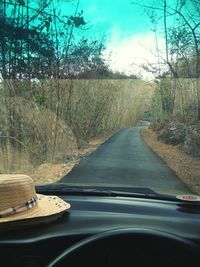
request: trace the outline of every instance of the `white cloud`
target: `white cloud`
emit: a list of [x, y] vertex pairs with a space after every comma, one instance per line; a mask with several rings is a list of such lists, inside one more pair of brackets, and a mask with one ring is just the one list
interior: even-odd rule
[[[156, 49], [156, 43], [154, 34], [150, 32], [138, 34], [133, 36], [122, 39], [120, 38], [120, 34], [115, 28], [113, 30], [110, 43], [105, 52], [104, 55], [111, 69], [118, 71], [122, 71], [128, 74], [134, 73], [138, 74], [142, 74], [143, 78], [152, 78], [152, 75], [144, 71], [140, 66], [147, 63], [152, 64], [156, 64], [158, 61]], [[164, 58], [164, 38], [159, 37], [158, 42], [158, 46], [160, 51], [160, 55]]]

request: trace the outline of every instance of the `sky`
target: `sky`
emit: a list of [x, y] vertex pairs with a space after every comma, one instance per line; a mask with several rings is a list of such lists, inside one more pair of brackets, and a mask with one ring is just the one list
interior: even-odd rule
[[[86, 21], [91, 28], [88, 30], [88, 34], [94, 38], [100, 38], [105, 35], [106, 39], [106, 49], [104, 52], [104, 56], [111, 69], [129, 74], [139, 74], [146, 78], [152, 78], [152, 75], [142, 70], [141, 65], [148, 63], [153, 64], [157, 62], [157, 58], [155, 55], [155, 34], [152, 32], [150, 20], [144, 7], [132, 4], [130, 0], [80, 0], [79, 9], [84, 11], [84, 16]], [[164, 50], [164, 40], [161, 33], [158, 41], [160, 50]], [[140, 0], [139, 4], [150, 5], [158, 1], [150, 0]], [[73, 3], [75, 6], [76, 2]]]
[[[87, 39], [98, 40], [104, 38], [106, 48], [103, 55], [107, 63], [112, 70], [123, 72], [127, 74], [138, 74], [144, 78], [150, 79], [154, 78], [152, 74], [146, 72], [141, 66], [145, 64], [149, 64], [153, 66], [158, 63], [156, 48], [156, 41], [155, 34], [152, 30], [152, 24], [148, 15], [150, 9], [144, 7], [147, 6], [158, 8], [163, 6], [163, 0], [55, 0], [53, 4], [59, 4], [59, 11], [58, 15], [65, 16], [75, 15], [75, 11], [78, 5], [78, 13], [83, 11], [83, 15], [86, 25], [80, 29], [76, 29], [76, 37], [80, 38], [82, 36]], [[165, 43], [163, 31], [163, 20], [162, 16], [163, 11], [155, 10], [159, 20], [157, 27], [157, 40], [160, 56], [165, 59]], [[167, 0], [168, 6], [173, 7], [177, 1], [180, 3], [187, 0]], [[169, 21], [175, 17], [168, 17], [168, 24], [177, 22]], [[32, 0], [33, 5], [37, 3], [38, 5], [38, 0]]]

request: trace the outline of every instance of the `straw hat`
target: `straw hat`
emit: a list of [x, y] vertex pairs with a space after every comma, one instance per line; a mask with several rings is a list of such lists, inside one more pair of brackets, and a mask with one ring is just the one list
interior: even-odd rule
[[34, 184], [32, 179], [28, 176], [20, 174], [14, 175], [6, 174], [2, 174], [0, 177], [0, 227], [6, 223], [19, 221], [24, 220], [29, 222], [37, 218], [37, 222], [44, 221], [44, 218], [49, 218], [61, 214], [70, 208], [70, 204], [64, 201], [56, 196], [47, 196], [39, 194], [36, 194]]

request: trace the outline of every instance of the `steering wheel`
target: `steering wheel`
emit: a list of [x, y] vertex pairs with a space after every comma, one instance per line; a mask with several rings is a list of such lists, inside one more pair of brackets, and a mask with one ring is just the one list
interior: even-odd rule
[[200, 256], [199, 247], [193, 243], [177, 236], [164, 232], [150, 229], [134, 228], [127, 228], [125, 229], [117, 229], [108, 231], [90, 236], [82, 240], [68, 248], [51, 262], [47, 267], [59, 267], [68, 266], [72, 267], [85, 266], [92, 266], [96, 267], [101, 266], [105, 267], [108, 266], [118, 266], [122, 267], [133, 266], [163, 266], [161, 267], [168, 266], [191, 266], [194, 264], [200, 267]]

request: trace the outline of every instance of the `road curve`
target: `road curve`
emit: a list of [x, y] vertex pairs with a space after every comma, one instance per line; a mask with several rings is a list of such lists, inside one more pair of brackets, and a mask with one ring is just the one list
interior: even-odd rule
[[143, 187], [147, 187], [160, 193], [174, 194], [185, 193], [189, 193], [188, 189], [168, 166], [145, 144], [140, 135], [141, 127], [130, 128], [124, 129], [115, 134], [103, 144], [99, 146], [97, 150], [87, 157], [81, 159], [80, 163], [73, 168], [71, 172], [62, 178], [59, 182], [73, 183], [77, 184], [77, 183], [93, 185], [98, 184], [128, 186]]

